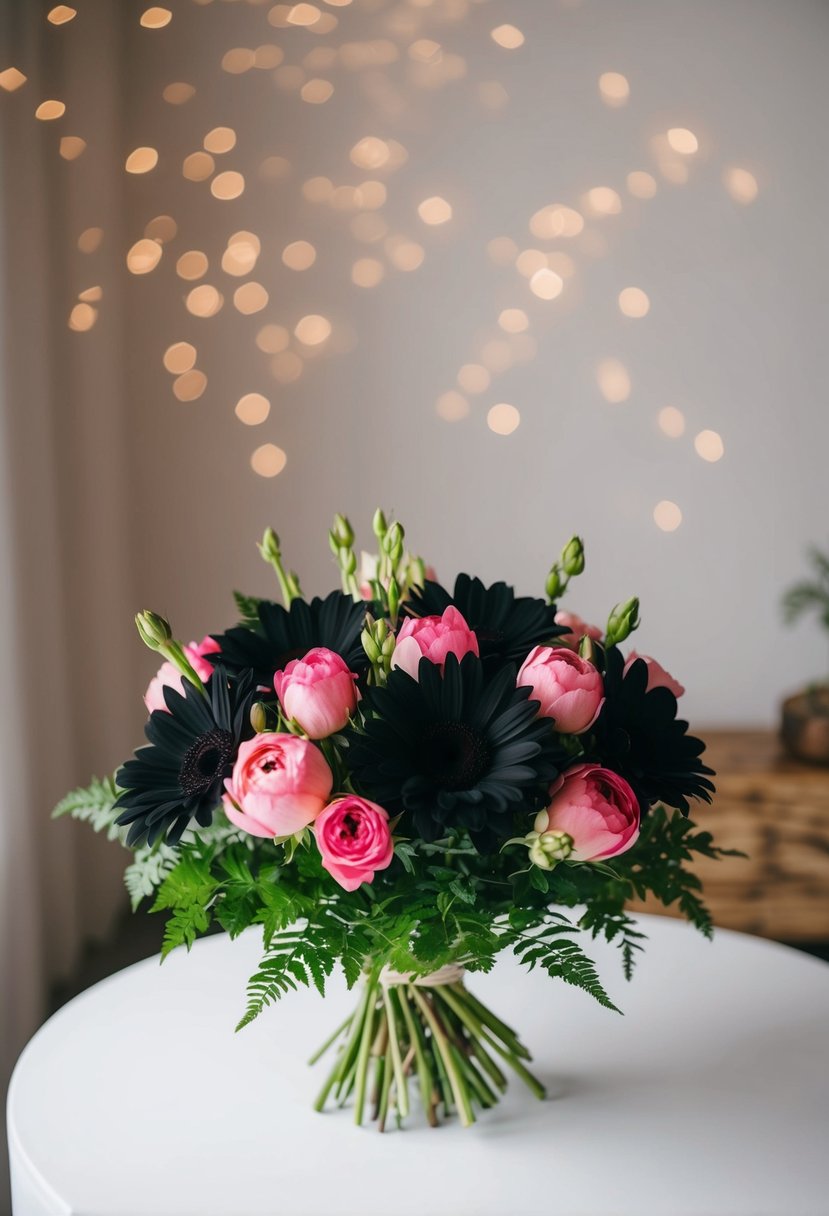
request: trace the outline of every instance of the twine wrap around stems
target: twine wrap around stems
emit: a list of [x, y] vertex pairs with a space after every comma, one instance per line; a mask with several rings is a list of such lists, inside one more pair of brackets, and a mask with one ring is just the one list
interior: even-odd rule
[[431, 974], [416, 977], [413, 973], [402, 973], [394, 970], [385, 965], [379, 974], [378, 981], [382, 987], [387, 987], [406, 985], [425, 988], [433, 988], [462, 982], [465, 974], [465, 966], [455, 963], [447, 964]]

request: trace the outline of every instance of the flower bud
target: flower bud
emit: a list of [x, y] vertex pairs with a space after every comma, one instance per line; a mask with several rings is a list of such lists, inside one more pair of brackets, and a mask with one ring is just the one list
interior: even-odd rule
[[333, 534], [336, 538], [341, 548], [350, 548], [354, 541], [354, 533], [349, 521], [346, 517], [338, 513], [334, 519]]
[[578, 537], [573, 537], [564, 548], [561, 555], [561, 565], [565, 574], [569, 577], [577, 576], [583, 572], [585, 564], [583, 541]]
[[260, 552], [264, 560], [271, 563], [278, 562], [281, 558], [280, 541], [278, 536], [272, 527], [268, 527], [265, 531], [262, 541], [259, 546]]
[[369, 659], [370, 663], [375, 664], [380, 660], [381, 655], [381, 651], [369, 627], [365, 627], [361, 633], [361, 640], [364, 651]]
[[616, 605], [611, 612], [606, 629], [606, 645], [611, 646], [622, 642], [639, 626], [639, 597], [633, 597], [626, 602]]
[[264, 733], [267, 729], [267, 710], [265, 705], [260, 700], [251, 706], [250, 715], [250, 724], [255, 733]]
[[160, 650], [172, 640], [172, 633], [170, 625], [165, 618], [149, 610], [137, 614], [135, 618], [136, 627], [143, 642], [152, 650]]
[[388, 599], [388, 610], [392, 621], [396, 621], [400, 604], [400, 588], [396, 579], [393, 575], [390, 580], [387, 593]]
[[560, 574], [559, 568], [556, 563], [551, 569], [547, 578], [545, 589], [548, 599], [552, 602], [556, 601], [564, 589], [564, 584]]
[[387, 621], [383, 618], [382, 618], [376, 622], [374, 628], [374, 635], [378, 643], [382, 645], [389, 633], [389, 627]]
[[544, 870], [552, 870], [559, 862], [567, 859], [573, 851], [573, 839], [568, 833], [556, 830], [541, 832], [533, 831], [527, 834], [526, 841], [529, 847], [529, 859], [531, 863]]
[[393, 564], [397, 564], [402, 556], [403, 549], [404, 531], [402, 526], [399, 522], [395, 521], [391, 526], [384, 540], [383, 545]]
[[578, 653], [581, 658], [598, 667], [598, 661], [599, 653], [595, 640], [586, 634], [581, 637], [578, 648]]
[[387, 522], [383, 511], [378, 507], [373, 516], [372, 524], [373, 532], [380, 542], [388, 530]]

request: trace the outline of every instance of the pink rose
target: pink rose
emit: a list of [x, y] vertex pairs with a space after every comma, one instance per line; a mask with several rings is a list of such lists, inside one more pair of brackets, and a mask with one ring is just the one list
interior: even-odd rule
[[594, 723], [604, 703], [604, 688], [601, 675], [594, 665], [566, 647], [537, 646], [532, 650], [519, 671], [517, 679], [518, 686], [529, 686], [532, 690], [531, 697], [540, 703], [539, 716], [551, 717], [556, 731], [569, 734], [579, 734], [589, 729]]
[[322, 739], [342, 729], [357, 706], [358, 695], [355, 683], [357, 678], [339, 654], [324, 647], [310, 649], [302, 659], [289, 661], [284, 670], [275, 674], [274, 685], [285, 715], [297, 722], [311, 739]]
[[624, 671], [627, 672], [631, 665], [638, 659], [644, 662], [647, 666], [647, 690], [659, 687], [666, 687], [677, 699], [684, 694], [685, 688], [664, 668], [656, 660], [649, 656], [637, 654], [637, 652], [632, 651], [626, 661]]
[[286, 733], [264, 732], [241, 744], [231, 777], [225, 780], [224, 808], [229, 821], [252, 835], [263, 837], [287, 837], [300, 831], [316, 819], [328, 800], [333, 786], [332, 773], [320, 750], [310, 741]]
[[[168, 661], [162, 664], [157, 673], [150, 682], [144, 696], [145, 704], [149, 713], [159, 709], [168, 713], [164, 695], [164, 688], [169, 687], [183, 694], [183, 682], [184, 678], [176, 666]], [[220, 646], [213, 638], [206, 636], [199, 644], [194, 641], [183, 647], [185, 655], [198, 676], [205, 682], [213, 672], [213, 665], [205, 656], [220, 652]]]
[[443, 669], [447, 655], [454, 653], [460, 660], [467, 652], [479, 656], [478, 641], [460, 612], [453, 606], [448, 606], [440, 617], [406, 618], [399, 631], [391, 662], [391, 668], [400, 668], [417, 680], [420, 658], [426, 658]]
[[586, 636], [595, 641], [600, 641], [603, 635], [602, 630], [596, 626], [588, 624], [580, 616], [560, 610], [555, 616], [555, 624], [569, 628], [569, 632], [556, 638], [557, 645], [564, 646], [577, 651], [581, 637]]
[[379, 805], [355, 795], [350, 795], [333, 800], [316, 819], [314, 831], [322, 859], [322, 865], [346, 891], [356, 890], [363, 882], [372, 882], [376, 871], [387, 868], [393, 859], [393, 842], [389, 825], [388, 813]]
[[638, 801], [630, 785], [618, 774], [594, 764], [585, 763], [572, 768], [560, 776], [550, 789], [551, 802], [546, 810], [539, 812], [535, 820], [535, 830], [540, 833], [556, 830], [569, 834], [573, 841], [572, 859], [579, 861], [606, 859], [623, 853], [634, 844], [639, 834], [640, 811]]

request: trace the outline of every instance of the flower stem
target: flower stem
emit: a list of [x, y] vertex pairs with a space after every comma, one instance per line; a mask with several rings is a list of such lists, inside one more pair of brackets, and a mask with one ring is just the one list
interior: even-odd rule
[[470, 1126], [475, 1120], [465, 1082], [453, 1060], [449, 1042], [438, 1018], [428, 1000], [412, 985], [410, 991], [427, 1022], [446, 1071], [460, 1119], [463, 1126]]
[[358, 1126], [362, 1124], [364, 1109], [368, 1067], [372, 1042], [375, 1014], [376, 981], [369, 977], [366, 982], [366, 1007], [359, 1047], [357, 1060], [355, 1104], [354, 1121]]
[[397, 1094], [397, 1105], [401, 1117], [405, 1118], [409, 1112], [408, 1084], [404, 1073], [396, 1019], [392, 1000], [388, 987], [383, 987], [383, 999], [388, 1029], [391, 1058], [394, 1070]]

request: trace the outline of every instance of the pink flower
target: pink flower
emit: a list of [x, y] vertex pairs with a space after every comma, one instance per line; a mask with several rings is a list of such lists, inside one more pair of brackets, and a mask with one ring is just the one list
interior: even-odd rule
[[339, 654], [323, 647], [310, 649], [302, 659], [289, 661], [284, 670], [275, 674], [274, 685], [285, 715], [297, 722], [311, 739], [322, 739], [342, 729], [357, 706], [358, 695], [355, 683], [357, 678]]
[[[184, 678], [176, 666], [168, 661], [162, 664], [156, 675], [150, 682], [144, 696], [145, 704], [149, 713], [158, 710], [168, 712], [164, 696], [164, 688], [169, 687], [183, 694], [183, 682]], [[213, 665], [205, 656], [220, 652], [220, 645], [212, 638], [206, 635], [199, 644], [194, 641], [183, 647], [185, 655], [198, 676], [205, 682], [213, 672]]]
[[555, 624], [569, 628], [569, 633], [561, 635], [556, 639], [557, 644], [577, 651], [582, 636], [586, 636], [595, 641], [601, 641], [603, 634], [599, 627], [587, 623], [580, 616], [563, 611], [558, 611], [555, 617]]
[[310, 741], [286, 733], [264, 732], [241, 744], [231, 777], [225, 780], [224, 808], [229, 821], [256, 837], [287, 837], [300, 831], [316, 819], [328, 800], [333, 786], [332, 773], [320, 750]]
[[407, 618], [400, 628], [391, 662], [392, 668], [400, 668], [417, 680], [420, 658], [426, 658], [443, 669], [447, 655], [454, 653], [460, 660], [467, 652], [479, 656], [478, 641], [460, 612], [453, 606], [448, 606], [440, 617]]
[[634, 844], [639, 834], [640, 809], [634, 791], [620, 775], [596, 765], [587, 763], [572, 768], [560, 776], [550, 789], [551, 801], [547, 809], [537, 814], [534, 827], [540, 833], [555, 830], [566, 832], [573, 840], [572, 860], [587, 861], [609, 858], [623, 853]]
[[632, 664], [638, 659], [647, 664], [647, 691], [659, 687], [666, 687], [677, 699], [684, 694], [685, 688], [657, 661], [649, 656], [639, 654], [632, 650], [625, 663], [624, 671], [627, 672]]
[[604, 703], [604, 688], [602, 678], [595, 666], [566, 647], [552, 647], [537, 646], [532, 650], [519, 671], [517, 679], [518, 686], [529, 686], [532, 690], [531, 697], [540, 703], [539, 716], [552, 718], [555, 731], [578, 735], [589, 729], [594, 723]]
[[349, 795], [334, 800], [324, 809], [315, 822], [314, 829], [317, 842], [322, 858], [322, 865], [346, 891], [356, 890], [362, 883], [373, 881], [375, 872], [388, 867], [393, 857], [393, 842], [389, 825], [388, 813], [379, 805], [355, 795]]

